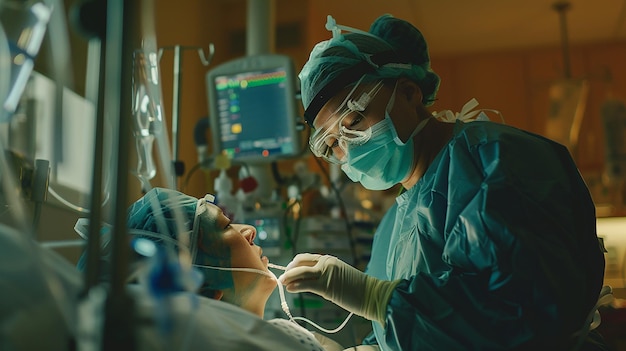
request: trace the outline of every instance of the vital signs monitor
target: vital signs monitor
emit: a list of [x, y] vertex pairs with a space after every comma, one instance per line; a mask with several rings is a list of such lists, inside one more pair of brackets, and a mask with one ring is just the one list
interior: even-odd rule
[[254, 163], [270, 162], [283, 158], [296, 157], [300, 152], [300, 145], [297, 116], [296, 93], [296, 79], [292, 61], [288, 56], [273, 54], [265, 54], [244, 57], [223, 63], [207, 73], [206, 80], [208, 95], [210, 125], [214, 154], [225, 153], [233, 160]]

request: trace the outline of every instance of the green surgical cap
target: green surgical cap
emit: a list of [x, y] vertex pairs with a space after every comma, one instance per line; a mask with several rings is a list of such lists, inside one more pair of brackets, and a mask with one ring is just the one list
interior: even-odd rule
[[[192, 235], [196, 213], [196, 209], [199, 199], [174, 190], [163, 188], [153, 188], [129, 207], [128, 212], [127, 226], [131, 234], [151, 240], [162, 245], [172, 241], [167, 239], [178, 240], [178, 235], [185, 235], [190, 234], [190, 250], [195, 250], [191, 254], [194, 259], [193, 263], [207, 266], [230, 267], [230, 259], [225, 256], [217, 257], [197, 248], [195, 244], [198, 239], [195, 232]], [[203, 288], [216, 289], [228, 288], [233, 286], [232, 274], [228, 271], [223, 271], [198, 267], [205, 277]], [[211, 240], [219, 233], [210, 232], [208, 227], [203, 229], [203, 245], [211, 244]], [[141, 231], [146, 232], [153, 235], [142, 235]], [[166, 239], [159, 240], [160, 235]], [[133, 229], [137, 230], [134, 234]]]
[[331, 16], [326, 28], [334, 32], [333, 38], [319, 43], [313, 48], [307, 61], [299, 74], [302, 100], [305, 110], [305, 118], [310, 127], [320, 110], [327, 101], [344, 88], [353, 85], [361, 78], [363, 83], [384, 79], [406, 77], [416, 82], [422, 91], [422, 101], [427, 107], [434, 102], [440, 79], [438, 75], [432, 71], [426, 42], [421, 32], [409, 22], [384, 14], [373, 22], [368, 33], [357, 31], [345, 34], [340, 34]]
[[153, 188], [129, 207], [127, 225], [128, 229], [136, 229], [163, 235], [174, 239], [178, 239], [178, 233], [190, 232], [193, 227], [193, 223], [198, 199], [174, 190], [162, 188]]

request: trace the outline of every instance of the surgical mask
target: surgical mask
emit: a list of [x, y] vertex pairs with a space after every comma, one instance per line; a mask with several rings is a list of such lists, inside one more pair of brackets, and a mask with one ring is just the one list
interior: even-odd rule
[[393, 93], [387, 106], [384, 119], [373, 126], [369, 140], [362, 145], [349, 146], [347, 154], [347, 162], [340, 167], [353, 182], [359, 182], [366, 188], [370, 190], [386, 190], [408, 178], [414, 162], [414, 148], [413, 137], [423, 129], [430, 118], [425, 119], [419, 123], [409, 137], [406, 143], [400, 139], [389, 115], [394, 102], [396, 88]]

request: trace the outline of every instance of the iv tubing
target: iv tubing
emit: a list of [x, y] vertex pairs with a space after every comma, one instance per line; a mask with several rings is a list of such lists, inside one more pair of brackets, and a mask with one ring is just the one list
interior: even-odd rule
[[339, 332], [340, 330], [344, 328], [347, 323], [354, 313], [350, 311], [350, 313], [346, 318], [337, 328], [330, 330], [322, 327], [310, 320], [306, 318], [302, 317], [295, 317], [292, 319], [303, 321], [308, 323], [316, 328], [321, 331], [331, 334]]
[[268, 267], [271, 268], [277, 269], [285, 271], [287, 268], [283, 266], [277, 265], [272, 263], [268, 263]]
[[[351, 317], [354, 313], [351, 312], [341, 324], [337, 328], [330, 330], [322, 327], [310, 320], [302, 317], [292, 317], [288, 312], [288, 315], [292, 321], [297, 320], [306, 322], [310, 324], [319, 330], [331, 334], [336, 333], [345, 327], [345, 326]], [[283, 306], [283, 310], [285, 310], [283, 304], [287, 305], [286, 304], [286, 300], [284, 297], [284, 292], [282, 288], [282, 284], [279, 283], [279, 293], [281, 293], [281, 306]], [[268, 263], [268, 267], [285, 271], [288, 267], [277, 265], [272, 263]]]
[[[292, 322], [296, 323], [296, 320], [298, 320], [306, 322], [323, 332], [328, 333], [336, 333], [345, 327], [346, 324], [354, 313], [352, 311], [341, 324], [337, 328], [330, 330], [322, 327], [307, 318], [301, 317], [293, 317], [290, 312], [284, 293], [284, 289], [282, 285], [275, 275], [275, 274], [269, 271], [264, 271], [252, 268], [233, 268], [210, 266], [192, 264], [196, 267], [227, 271], [239, 271], [262, 274], [271, 277], [276, 281], [279, 289], [279, 293], [281, 301], [281, 307]], [[281, 266], [270, 263], [268, 263], [268, 267], [277, 269], [286, 270], [286, 267]]]
[[233, 268], [221, 267], [209, 266], [193, 264], [193, 266], [201, 268], [205, 268], [218, 270], [231, 271], [240, 271], [260, 274], [265, 275], [273, 279], [277, 284], [279, 291], [281, 302], [281, 307], [291, 321], [295, 323], [293, 316], [292, 316], [285, 298], [284, 289], [281, 284], [278, 280], [275, 274], [269, 271], [264, 271], [252, 268]]

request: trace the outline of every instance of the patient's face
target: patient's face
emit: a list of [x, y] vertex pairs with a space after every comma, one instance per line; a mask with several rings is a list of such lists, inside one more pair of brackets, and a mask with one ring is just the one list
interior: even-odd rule
[[[201, 225], [199, 233], [200, 238], [199, 249], [213, 257], [219, 257], [220, 265], [235, 268], [251, 268], [263, 271], [268, 271], [268, 258], [262, 255], [262, 248], [253, 243], [257, 230], [252, 226], [244, 224], [233, 224], [220, 208], [207, 202], [206, 210], [197, 217]], [[256, 273], [232, 271], [235, 292], [238, 296], [245, 295], [270, 295], [277, 283], [270, 277]]]

